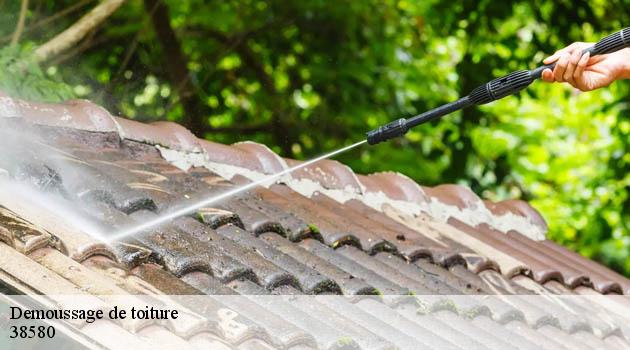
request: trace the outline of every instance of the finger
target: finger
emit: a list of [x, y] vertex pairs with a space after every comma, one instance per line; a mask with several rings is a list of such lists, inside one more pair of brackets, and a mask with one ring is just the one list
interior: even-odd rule
[[547, 82], [555, 82], [553, 72], [551, 69], [548, 68], [543, 70], [542, 75], [543, 80]]
[[564, 82], [563, 76], [567, 68], [568, 63], [570, 55], [565, 54], [559, 58], [554, 69], [554, 77], [555, 81], [560, 82]]
[[550, 56], [543, 60], [543, 64], [548, 64], [552, 63], [556, 61], [563, 55], [566, 53], [570, 53], [574, 51], [577, 47], [578, 49], [582, 43], [578, 42], [575, 42], [568, 46], [555, 52], [552, 56]]
[[605, 54], [607, 55], [601, 55], [591, 56], [588, 62], [587, 63], [587, 67], [598, 63], [605, 60], [609, 57], [609, 54]]
[[581, 58], [582, 54], [580, 50], [575, 50], [571, 55], [568, 60], [568, 64], [566, 69], [563, 75], [563, 79], [573, 85], [574, 80], [573, 75], [576, 67]]
[[559, 50], [552, 55], [544, 59], [543, 62], [545, 64], [550, 64], [556, 61], [560, 57], [562, 53]]
[[550, 64], [557, 61], [559, 58], [570, 50], [569, 47], [567, 47], [557, 51], [551, 56], [550, 56], [543, 60], [543, 63], [546, 64]]
[[588, 64], [590, 57], [590, 53], [588, 52], [583, 55], [582, 56], [579, 61], [573, 74], [573, 78], [576, 85], [582, 90], [585, 85], [585, 77], [584, 72]]

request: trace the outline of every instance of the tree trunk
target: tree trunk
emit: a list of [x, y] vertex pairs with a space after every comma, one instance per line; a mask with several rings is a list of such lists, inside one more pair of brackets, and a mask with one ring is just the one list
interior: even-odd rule
[[184, 110], [183, 124], [194, 134], [202, 138], [203, 133], [207, 126], [203, 118], [203, 105], [197, 94], [190, 78], [190, 73], [187, 67], [187, 59], [181, 50], [181, 46], [170, 23], [170, 18], [167, 6], [162, 0], [144, 0], [145, 11], [151, 16], [151, 20], [156, 34], [162, 48], [163, 56], [165, 59], [164, 66], [173, 86], [178, 93], [180, 101]]

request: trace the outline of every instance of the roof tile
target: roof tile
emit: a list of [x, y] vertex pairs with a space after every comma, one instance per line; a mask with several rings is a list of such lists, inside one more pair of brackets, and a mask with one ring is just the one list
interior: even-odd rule
[[42, 248], [29, 255], [33, 260], [46, 267], [79, 287], [84, 291], [91, 294], [97, 295], [128, 294], [125, 290], [119, 287], [114, 281], [99, 274], [90, 269], [85, 267], [54, 249], [48, 248]]
[[[347, 166], [337, 161], [326, 159], [305, 167], [298, 169], [290, 174], [294, 179], [306, 179], [316, 182], [324, 188], [328, 189], [349, 190], [358, 193], [362, 193], [362, 187], [353, 171]], [[294, 167], [305, 162], [288, 159], [285, 159], [288, 165]]]
[[[230, 257], [253, 272], [252, 278], [266, 289], [271, 290], [279, 286], [295, 284], [295, 278], [286, 271], [278, 267], [254, 251], [244, 247], [221, 235], [212, 229], [201, 224], [192, 219], [186, 218], [174, 221], [181, 227], [186, 226], [186, 232], [201, 240], [212, 242], [215, 244], [219, 252]], [[241, 277], [249, 278], [249, 273]]]
[[187, 341], [194, 347], [200, 349], [205, 349], [228, 350], [233, 350], [234, 348], [228, 344], [224, 342], [221, 338], [209, 332], [202, 332], [194, 335]]
[[384, 172], [380, 173], [376, 173], [366, 176], [358, 176], [360, 180], [367, 192], [382, 192], [388, 197], [395, 200], [405, 201], [413, 203], [428, 203], [430, 199], [423, 189], [417, 183], [405, 176], [399, 173], [389, 172]]
[[246, 341], [242, 343], [238, 346], [238, 350], [272, 350], [275, 348], [260, 339], [252, 339]]
[[549, 280], [556, 280], [564, 283], [564, 279], [562, 274], [555, 266], [551, 265], [544, 261], [538, 256], [529, 255], [525, 252], [514, 247], [501, 238], [503, 234], [495, 231], [483, 224], [474, 229], [452, 218], [449, 223], [463, 232], [521, 261], [529, 268], [534, 279], [539, 283], [543, 283]]
[[228, 225], [217, 229], [217, 233], [225, 237], [234, 241], [240, 245], [255, 252], [282, 269], [290, 273], [297, 282], [297, 287], [305, 293], [310, 294], [328, 293], [337, 294], [342, 293], [336, 282], [320, 274], [315, 270], [288, 255], [285, 254], [263, 240], [254, 238], [251, 234], [239, 229], [234, 226]]
[[525, 324], [521, 322], [515, 321], [515, 322], [506, 323], [505, 327], [515, 333], [516, 333], [532, 342], [542, 349], [549, 350], [570, 350], [571, 348], [565, 347], [561, 339], [557, 339], [552, 337], [541, 336], [541, 334], [536, 331]]
[[288, 168], [286, 162], [280, 157], [266, 146], [253, 142], [248, 141], [237, 143], [231, 146], [250, 154], [259, 163], [265, 174], [274, 174], [282, 171]]
[[220, 298], [227, 306], [248, 318], [254, 320], [264, 328], [269, 337], [269, 342], [279, 348], [286, 348], [297, 345], [312, 346], [316, 346], [315, 338], [306, 331], [288, 322], [281, 316], [276, 315], [263, 307], [246, 298], [234, 297]]
[[0, 191], [0, 204], [18, 215], [23, 219], [59, 238], [62, 242], [70, 257], [80, 262], [94, 255], [104, 255], [116, 260], [114, 251], [108, 246], [102, 242], [84, 233], [75, 227], [72, 227], [59, 221], [56, 214], [41, 207], [43, 203], [35, 203], [21, 200], [8, 190]]
[[[589, 303], [564, 302], [562, 310], [552, 301], [556, 294], [628, 293], [628, 280], [549, 241], [534, 241], [547, 226], [540, 215], [522, 201], [484, 202], [468, 189], [454, 185], [423, 188], [402, 174], [384, 173], [361, 176], [336, 161], [323, 161], [298, 172], [267, 188], [260, 187], [199, 211], [197, 217], [183, 217], [152, 232], [107, 246], [91, 236], [92, 229], [65, 224], [42, 204], [5, 191], [0, 192], [0, 241], [0, 279], [13, 290], [28, 293], [104, 293], [115, 297], [128, 293], [196, 295], [208, 293], [230, 298], [233, 294], [286, 295], [310, 293], [385, 294], [452, 294], [446, 300], [420, 299], [421, 307], [404, 297], [350, 300], [318, 298], [316, 303], [286, 304], [277, 299], [274, 305], [242, 298], [235, 303], [209, 298], [207, 302], [184, 302], [184, 306], [205, 316], [186, 315], [193, 321], [184, 328], [173, 323], [99, 324], [84, 331], [106, 344], [98, 330], [115, 327], [123, 339], [131, 331], [152, 336], [149, 346], [215, 345], [224, 348], [326, 348], [375, 344], [385, 348], [391, 345], [414, 348], [420, 342], [441, 348], [490, 348], [529, 347], [556, 348], [626, 346], [628, 301], [611, 296]], [[41, 135], [49, 154], [34, 158], [35, 144], [31, 140], [15, 158], [36, 159], [18, 169], [2, 158], [3, 177], [22, 179], [47, 190], [82, 206], [82, 215], [107, 227], [106, 233], [163, 213], [179, 202], [217, 194], [300, 162], [283, 159], [261, 144], [247, 143], [225, 146], [197, 139], [187, 130], [172, 123], [142, 124], [112, 117], [95, 105], [82, 101], [61, 105], [35, 105], [0, 96], [0, 115], [14, 118], [2, 121]], [[489, 296], [481, 302], [459, 302], [454, 294], [545, 295], [543, 300], [512, 297], [513, 306]], [[39, 108], [26, 123], [22, 111]], [[340, 329], [351, 337], [339, 338]]]
[[92, 323], [87, 324], [81, 328], [81, 332], [82, 332], [99, 343], [109, 348], [131, 348], [140, 350], [144, 349], [148, 350], [152, 348], [148, 343], [109, 320], [98, 320]]
[[246, 150], [205, 140], [200, 140], [200, 144], [205, 153], [208, 160], [215, 163], [226, 164], [263, 173], [273, 173], [275, 166], [265, 168], [264, 164], [260, 162], [256, 155], [251, 153]]
[[367, 268], [358, 262], [354, 261], [343, 256], [331, 248], [313, 239], [306, 239], [299, 243], [301, 247], [316, 255], [332, 264], [337, 266], [353, 276], [358, 277], [364, 280], [369, 280], [374, 287], [378, 289], [379, 293], [383, 294], [402, 295], [409, 294], [409, 289], [405, 288]]
[[364, 280], [346, 272], [335, 265], [309, 252], [301, 247], [274, 233], [266, 233], [259, 236], [277, 249], [317, 271], [321, 274], [336, 282], [340, 287], [343, 294], [350, 295], [363, 295], [376, 294], [377, 292], [375, 288], [371, 286]]
[[422, 294], [426, 295], [433, 294], [437, 294], [438, 291], [430, 286], [417, 280], [386, 264], [384, 264], [352, 246], [341, 246], [334, 251], [359, 264], [380, 276], [398, 285], [408, 287], [413, 294]]
[[581, 256], [574, 252], [572, 252], [557, 244], [548, 240], [544, 240], [540, 244], [550, 251], [558, 255], [563, 259], [573, 265], [584, 269], [589, 272], [590, 278], [596, 290], [602, 293], [619, 292], [623, 291], [624, 294], [630, 294], [630, 280], [596, 263]]
[[[436, 332], [443, 331], [449, 331], [445, 334], [454, 333], [460, 333], [477, 343], [481, 344], [482, 348], [487, 349], [511, 349], [536, 348], [530, 342], [517, 335], [513, 334], [508, 338], [506, 337], [509, 332], [503, 331], [503, 327], [497, 324], [487, 317], [483, 315], [474, 318], [475, 322], [468, 322], [462, 319], [452, 312], [447, 310], [441, 310], [430, 315], [422, 316], [419, 320], [424, 325], [431, 325]], [[476, 325], [483, 322], [487, 321], [483, 328]], [[464, 340], [457, 343], [460, 344], [465, 344], [469, 341]]]
[[461, 209], [465, 209], [470, 208], [475, 209], [483, 206], [482, 200], [468, 188], [460, 185], [448, 184], [444, 184], [432, 188], [428, 186], [424, 188], [425, 193], [429, 196], [437, 199], [441, 202], [448, 205], [455, 206]]
[[[436, 294], [454, 295], [459, 294], [476, 294], [473, 288], [473, 286], [458, 278], [449, 271], [441, 267], [422, 260], [416, 260], [413, 264], [398, 257], [386, 252], [376, 253], [375, 257], [379, 262], [399, 271], [409, 278], [413, 279], [419, 283], [423, 283]], [[424, 270], [421, 266], [430, 266], [431, 271]]]
[[[343, 302], [336, 300], [330, 300], [329, 306], [341, 311], [348, 315], [353, 321], [360, 324], [377, 334], [382, 333], [373, 322], [374, 319], [379, 320], [379, 323], [386, 324], [404, 335], [396, 337], [401, 340], [412, 339], [412, 343], [425, 348], [446, 349], [460, 349], [450, 341], [458, 334], [449, 334], [450, 340], [440, 336], [422, 326], [407, 319], [382, 303], [372, 298], [365, 298], [360, 300], [354, 305], [343, 305]], [[471, 339], [467, 339], [471, 349], [474, 348], [475, 341]], [[380, 336], [388, 335], [384, 339], [396, 339], [388, 332]], [[404, 343], [395, 344], [402, 347], [408, 345]]]
[[82, 294], [87, 294], [77, 286], [62, 278], [52, 271], [13, 249], [5, 244], [0, 243], [0, 269], [20, 284], [17, 286], [22, 292], [30, 290], [38, 294], [67, 295]]
[[[179, 223], [177, 228], [171, 226], [147, 235], [142, 235], [134, 239], [140, 242], [152, 251], [156, 258], [160, 261], [176, 276], [181, 276], [187, 273], [195, 271], [208, 272], [225, 282], [238, 278], [244, 277], [252, 273], [250, 269], [225, 251], [218, 243], [205, 237], [196, 237], [181, 228], [186, 223]], [[142, 217], [154, 217], [148, 215]]]
[[51, 234], [40, 229], [22, 219], [14, 213], [0, 206], [0, 241], [4, 242], [20, 252], [26, 255], [38, 249], [49, 246], [55, 246], [59, 249], [63, 249], [57, 237], [52, 236]]
[[194, 287], [200, 291], [208, 295], [232, 295], [236, 294], [234, 291], [226, 286], [219, 280], [206, 272], [198, 271], [193, 271], [185, 274], [181, 276], [181, 280]]
[[537, 328], [538, 333], [545, 337], [552, 339], [558, 340], [564, 346], [569, 349], [575, 349], [588, 350], [593, 349], [585, 344], [573, 338], [554, 326], [548, 325], [544, 325]]
[[[471, 322], [474, 328], [472, 328], [473, 333], [468, 334], [486, 334], [485, 332], [489, 333], [493, 336], [486, 339], [494, 339], [493, 343], [487, 345], [500, 348], [505, 348], [504, 342], [497, 343], [496, 339], [509, 342], [514, 347], [521, 349], [529, 348], [530, 349], [537, 349], [542, 347], [540, 342], [535, 342], [527, 337], [522, 335], [520, 332], [514, 332], [501, 325], [497, 324], [487, 316], [481, 315], [481, 316], [473, 318]], [[442, 312], [441, 315], [449, 314], [447, 312]], [[481, 336], [479, 338], [485, 338], [487, 337]], [[462, 329], [463, 327], [458, 327], [458, 329]]]
[[481, 279], [486, 286], [492, 290], [496, 291], [496, 294], [503, 294], [524, 295], [533, 294], [534, 292], [523, 287], [518, 284], [512, 279], [508, 278], [505, 276], [494, 270], [485, 270], [477, 274]]
[[137, 266], [130, 271], [133, 275], [138, 277], [154, 286], [162, 292], [162, 293], [170, 295], [196, 295], [203, 294], [198, 290], [185, 283], [180, 279], [164, 269], [162, 266], [152, 263], [148, 263]]
[[556, 254], [550, 254], [543, 249], [541, 244], [530, 240], [518, 234], [509, 231], [507, 235], [501, 234], [496, 235], [508, 244], [513, 246], [517, 249], [524, 251], [535, 252], [537, 258], [550, 266], [554, 266], [561, 272], [565, 284], [571, 288], [574, 288], [579, 285], [589, 285], [590, 281], [588, 276], [588, 272], [581, 269], [578, 270], [571, 265], [567, 264], [565, 260], [558, 258]]
[[495, 215], [500, 216], [510, 213], [524, 217], [528, 218], [530, 220], [535, 224], [541, 227], [545, 232], [547, 229], [547, 224], [538, 211], [535, 210], [532, 206], [525, 202], [521, 200], [505, 200], [497, 203], [493, 203], [488, 201], [484, 201], [487, 208]]
[[[308, 222], [313, 224], [318, 232], [321, 236], [326, 244], [335, 247], [346, 243], [357, 244], [365, 251], [372, 252], [383, 250], [395, 250], [394, 245], [375, 234], [366, 227], [358, 223], [335, 211], [336, 207], [319, 205], [307, 199], [284, 185], [274, 185], [269, 188], [286, 199], [287, 209], [292, 211], [302, 217]], [[272, 198], [262, 196], [267, 200]]]
[[463, 255], [472, 271], [477, 273], [490, 268], [497, 268], [507, 276], [517, 275], [529, 269], [527, 265], [514, 257], [471, 235], [467, 235], [455, 226], [442, 223], [425, 216], [412, 217], [401, 212], [392, 207], [387, 207], [384, 212], [390, 217], [418, 231], [439, 239], [443, 237], [454, 242], [467, 248], [477, 254], [471, 254], [467, 253]]
[[145, 327], [138, 331], [136, 334], [140, 336], [152, 346], [150, 347], [169, 349], [183, 349], [187, 348], [189, 344], [183, 339], [179, 337], [162, 326], [158, 325], [150, 325], [152, 326]]
[[[82, 265], [113, 280], [122, 288], [127, 292], [131, 294], [160, 294], [164, 292], [157, 289], [155, 285], [150, 283], [146, 280], [133, 275], [128, 269], [123, 266], [104, 256], [93, 256], [82, 262]], [[171, 293], [175, 295], [179, 293]]]
[[157, 122], [150, 124], [145, 124], [131, 120], [122, 118], [116, 118], [116, 121], [120, 128], [120, 135], [122, 139], [145, 143], [153, 145], [157, 145], [177, 150], [198, 153], [203, 150], [197, 138], [187, 129], [175, 123], [169, 122]]
[[360, 348], [355, 339], [340, 338], [338, 332], [331, 326], [325, 323], [319, 322], [308, 313], [296, 308], [291, 304], [275, 298], [262, 299], [256, 298], [251, 299], [262, 307], [267, 309], [272, 313], [282, 318], [287, 322], [303, 330], [309, 330], [317, 343], [317, 347], [321, 349], [336, 349], [340, 348], [349, 349], [358, 349]]
[[618, 336], [610, 336], [605, 338], [604, 339], [604, 347], [610, 348], [613, 349], [619, 349], [628, 348], [628, 343]]
[[273, 218], [265, 214], [259, 210], [255, 209], [248, 205], [245, 201], [236, 198], [231, 200], [227, 200], [218, 205], [220, 207], [234, 212], [238, 212], [239, 218], [242, 224], [242, 228], [250, 232], [257, 234], [268, 232], [275, 232], [284, 236], [287, 236], [284, 227], [277, 221]]
[[243, 295], [268, 295], [271, 293], [266, 290], [251, 280], [242, 279], [240, 280], [234, 280], [226, 285], [238, 294]]
[[394, 345], [380, 336], [377, 335], [364, 327], [353, 322], [343, 313], [334, 308], [330, 308], [323, 303], [317, 302], [322, 299], [308, 300], [302, 298], [298, 298], [290, 304], [306, 313], [310, 316], [318, 320], [322, 324], [327, 324], [344, 334], [351, 339], [355, 339], [359, 346], [363, 349], [395, 349]]
[[215, 229], [224, 225], [232, 224], [238, 227], [245, 228], [245, 227], [239, 215], [231, 211], [217, 208], [206, 207], [204, 208], [200, 208], [197, 212], [201, 222], [202, 222], [210, 227]]
[[22, 118], [34, 124], [58, 127], [72, 128], [91, 131], [106, 132], [119, 132], [114, 120], [110, 113], [103, 108], [87, 100], [70, 100], [60, 104], [27, 102], [22, 100], [13, 99], [1, 93], [0, 94], [0, 117], [7, 117]]
[[356, 216], [357, 214], [369, 219], [369, 227], [379, 227], [383, 238], [394, 243], [399, 251], [410, 260], [414, 260], [421, 257], [429, 257], [436, 263], [446, 266], [457, 264], [466, 264], [466, 261], [461, 253], [469, 253], [471, 251], [447, 238], [437, 237], [433, 234], [425, 235], [426, 231], [418, 230], [414, 230], [407, 226], [381, 213], [359, 201], [355, 200], [346, 201], [347, 212]]

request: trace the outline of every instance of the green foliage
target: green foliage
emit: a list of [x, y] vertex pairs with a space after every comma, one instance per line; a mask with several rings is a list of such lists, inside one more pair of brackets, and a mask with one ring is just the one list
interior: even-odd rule
[[31, 49], [30, 45], [14, 46], [7, 46], [0, 48], [0, 86], [0, 90], [11, 95], [20, 96], [26, 99], [38, 101], [43, 101], [58, 102], [72, 98], [74, 95], [72, 89], [66, 84], [61, 81], [55, 76], [57, 69], [53, 66], [45, 72], [37, 63], [32, 60]]
[[[193, 131], [209, 139], [225, 143], [250, 139], [267, 144], [285, 157], [308, 158], [363, 138], [366, 131], [400, 116], [410, 116], [451, 101], [493, 77], [538, 65], [546, 55], [578, 39], [593, 41], [630, 23], [629, 0], [523, 1], [414, 1], [402, 0], [328, 1], [243, 0], [223, 2], [165, 0], [170, 10], [170, 24], [179, 39], [195, 93], [204, 109], [199, 117], [207, 121], [207, 129]], [[582, 95], [564, 86], [551, 86], [538, 81], [520, 95], [477, 109], [470, 109], [408, 132], [408, 137], [374, 147], [363, 147], [338, 158], [359, 172], [397, 170], [426, 185], [453, 182], [469, 185], [479, 194], [493, 200], [520, 198], [530, 201], [549, 222], [551, 238], [630, 275], [629, 132], [628, 108], [630, 85], [623, 81], [607, 89]], [[173, 48], [162, 48], [141, 0], [130, 0], [86, 41], [87, 45], [53, 60], [43, 69], [28, 63], [29, 44], [1, 51], [0, 89], [35, 99], [57, 100], [73, 95], [92, 99], [114, 112], [143, 121], [164, 120], [183, 121], [184, 112], [175, 86], [170, 79], [164, 53]], [[84, 9], [25, 35], [28, 41], [41, 43], [75, 21]], [[27, 26], [73, 4], [73, 0], [45, 1], [29, 15]], [[2, 16], [13, 13], [0, 27], [1, 35], [11, 35], [19, 5], [12, 4]], [[63, 88], [58, 79], [62, 78], [73, 89]]]

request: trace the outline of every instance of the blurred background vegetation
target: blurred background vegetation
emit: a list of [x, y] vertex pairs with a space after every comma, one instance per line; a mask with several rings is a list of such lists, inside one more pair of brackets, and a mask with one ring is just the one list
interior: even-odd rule
[[[232, 1], [176, 0], [40, 0], [36, 1], [0, 0], [0, 90], [28, 99], [54, 101], [75, 97], [91, 99], [117, 114], [143, 121], [168, 120], [182, 123], [199, 136], [225, 144], [250, 139], [267, 144], [283, 156], [304, 159], [361, 139], [366, 131], [395, 118], [412, 115], [453, 100], [491, 78], [519, 69], [534, 68], [550, 53], [574, 41], [593, 41], [630, 24], [630, 0], [437, 1], [375, 0], [349, 1], [236, 0]], [[630, 118], [630, 82], [619, 82], [593, 93], [579, 93], [566, 86], [538, 82], [518, 96], [476, 109], [470, 109], [409, 132], [406, 138], [371, 148], [364, 147], [339, 158], [358, 172], [401, 171], [426, 186], [455, 182], [467, 185], [480, 195], [493, 201], [518, 197], [528, 201], [542, 213], [550, 227], [548, 237], [630, 276]], [[109, 3], [117, 9], [100, 24], [85, 31], [78, 41], [66, 49], [41, 54], [38, 49], [99, 5]]]

